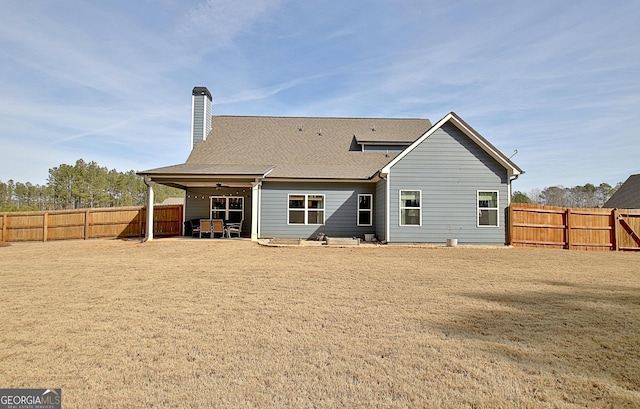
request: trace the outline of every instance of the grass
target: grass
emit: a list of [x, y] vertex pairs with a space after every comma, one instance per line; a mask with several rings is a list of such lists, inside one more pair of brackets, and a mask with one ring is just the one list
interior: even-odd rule
[[20, 243], [0, 249], [0, 388], [62, 388], [64, 408], [276, 407], [529, 408], [640, 407], [640, 255], [632, 253], [593, 253], [530, 249], [418, 248], [398, 247], [362, 248], [269, 248], [240, 240], [164, 240], [144, 243], [116, 240]]

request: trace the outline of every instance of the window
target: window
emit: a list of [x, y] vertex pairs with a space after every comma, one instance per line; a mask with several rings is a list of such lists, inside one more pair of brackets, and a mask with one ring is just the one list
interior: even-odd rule
[[244, 210], [244, 197], [222, 196], [213, 196], [210, 198], [211, 202], [211, 219], [223, 219], [228, 222], [239, 222], [243, 220]]
[[244, 202], [244, 197], [229, 197], [227, 203], [227, 216], [226, 220], [237, 223], [243, 220]]
[[488, 226], [489, 227], [499, 227], [499, 220], [498, 191], [477, 191], [477, 205], [478, 223], [478, 227]]
[[319, 225], [324, 224], [324, 195], [307, 195], [307, 224], [315, 224]]
[[407, 226], [414, 225], [418, 226], [421, 225], [421, 191], [407, 190], [400, 190], [400, 226]]
[[290, 194], [288, 197], [288, 224], [320, 225], [324, 224], [324, 219], [325, 199], [324, 195], [302, 194]]
[[211, 219], [226, 219], [226, 197], [219, 197], [211, 197]]
[[373, 194], [358, 194], [358, 201], [357, 226], [372, 226], [372, 216]]

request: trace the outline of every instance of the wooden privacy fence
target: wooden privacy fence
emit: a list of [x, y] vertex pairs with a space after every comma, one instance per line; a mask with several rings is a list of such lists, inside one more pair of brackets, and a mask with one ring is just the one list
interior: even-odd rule
[[601, 251], [618, 250], [640, 250], [640, 210], [632, 210], [597, 208], [568, 208], [523, 204], [512, 204], [509, 209], [509, 234], [508, 243], [517, 246], [529, 246], [557, 248], [575, 250], [597, 250]]
[[[146, 207], [119, 207], [114, 208], [79, 209], [71, 210], [33, 212], [14, 212], [0, 213], [0, 241], [7, 242], [102, 238], [115, 237], [121, 238], [132, 237], [143, 237], [146, 229]], [[154, 235], [161, 236], [176, 236], [181, 234], [183, 205], [167, 205], [165, 206], [154, 206]]]

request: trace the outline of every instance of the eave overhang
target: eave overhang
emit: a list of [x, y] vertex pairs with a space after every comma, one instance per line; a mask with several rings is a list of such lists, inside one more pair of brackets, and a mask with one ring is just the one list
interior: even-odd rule
[[273, 168], [272, 166], [243, 166], [182, 164], [173, 166], [142, 171], [136, 174], [148, 178], [154, 182], [184, 190], [195, 187], [216, 187], [220, 185], [232, 185], [235, 187], [250, 187], [258, 181], [266, 177]]

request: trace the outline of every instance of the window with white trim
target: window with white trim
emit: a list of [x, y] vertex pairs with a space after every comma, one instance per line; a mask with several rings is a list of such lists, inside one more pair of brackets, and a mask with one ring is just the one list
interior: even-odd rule
[[244, 197], [238, 196], [211, 196], [210, 199], [211, 219], [222, 219], [228, 222], [239, 222], [243, 220], [244, 216]]
[[319, 225], [323, 225], [325, 221], [325, 194], [288, 194], [288, 224]]
[[373, 213], [372, 215], [373, 205], [373, 194], [358, 194], [358, 200], [357, 223], [358, 226], [372, 226], [372, 221]]
[[421, 226], [421, 190], [400, 190], [399, 198], [400, 200], [399, 208], [400, 220], [399, 222], [400, 226]]
[[477, 205], [478, 227], [499, 227], [499, 191], [477, 191]]

